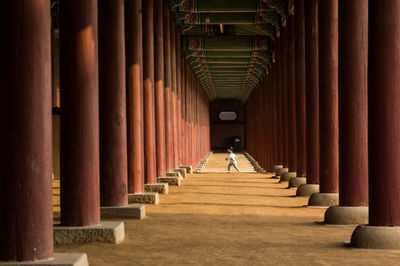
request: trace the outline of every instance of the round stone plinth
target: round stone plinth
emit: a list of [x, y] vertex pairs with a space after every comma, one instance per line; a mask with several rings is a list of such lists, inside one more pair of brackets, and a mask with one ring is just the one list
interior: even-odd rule
[[324, 223], [329, 224], [345, 225], [360, 224], [364, 224], [368, 223], [368, 207], [364, 206], [331, 206], [326, 210], [324, 217]]
[[283, 165], [274, 165], [273, 167], [272, 165], [271, 172], [273, 173], [277, 171], [278, 169], [283, 168]]
[[291, 179], [296, 177], [297, 175], [297, 173], [295, 172], [285, 172], [287, 173], [283, 173], [280, 177], [280, 182], [285, 181], [289, 181]]
[[294, 177], [289, 180], [289, 186], [287, 187], [292, 188], [296, 188], [303, 184], [306, 184], [306, 177]]
[[296, 196], [301, 197], [308, 197], [312, 195], [314, 193], [318, 193], [319, 191], [319, 185], [317, 184], [303, 184], [298, 187], [296, 192]]
[[316, 192], [318, 193], [313, 193], [310, 197], [308, 204], [308, 206], [334, 206], [339, 204], [339, 197], [338, 193], [322, 193]]
[[285, 173], [288, 172], [289, 169], [287, 168], [281, 168], [276, 171], [276, 176], [280, 176]]
[[389, 226], [377, 226], [363, 225], [359, 225], [352, 234], [351, 239], [350, 246], [355, 248], [378, 249], [400, 249], [400, 226], [393, 227]]

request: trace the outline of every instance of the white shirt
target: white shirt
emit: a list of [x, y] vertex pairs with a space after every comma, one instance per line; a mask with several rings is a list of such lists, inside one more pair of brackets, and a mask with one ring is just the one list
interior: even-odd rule
[[237, 157], [232, 151], [228, 156], [228, 158], [226, 159], [230, 160], [231, 163], [236, 164], [237, 164]]

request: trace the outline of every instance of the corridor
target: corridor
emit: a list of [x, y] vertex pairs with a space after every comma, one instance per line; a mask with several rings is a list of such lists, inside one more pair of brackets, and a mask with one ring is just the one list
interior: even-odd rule
[[[183, 180], [183, 185], [179, 187], [170, 187], [170, 194], [160, 196], [161, 205], [146, 205], [146, 218], [142, 220], [125, 220], [126, 237], [124, 242], [118, 245], [101, 243], [96, 243], [57, 247], [55, 252], [68, 252], [87, 253], [90, 265], [398, 265], [400, 257], [399, 251], [372, 250], [345, 248], [343, 240], [349, 241], [355, 226], [331, 226], [319, 224], [315, 221], [322, 221], [326, 208], [305, 208], [309, 197], [302, 198], [294, 197], [296, 189], [286, 189], [288, 182], [278, 183], [278, 179], [271, 179], [271, 174], [249, 173], [210, 173], [204, 172], [200, 174], [191, 174]], [[213, 154], [206, 168], [223, 169], [228, 164], [224, 159], [225, 154]], [[248, 160], [239, 154], [239, 168], [249, 164]]]

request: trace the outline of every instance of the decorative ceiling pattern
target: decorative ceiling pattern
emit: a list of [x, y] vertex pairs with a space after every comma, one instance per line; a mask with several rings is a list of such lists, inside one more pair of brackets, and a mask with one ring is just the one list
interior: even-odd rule
[[286, 25], [286, 17], [289, 12], [293, 14], [294, 0], [171, 0], [171, 6], [174, 12], [176, 20], [181, 29], [182, 35], [182, 44], [185, 55], [190, 65], [210, 100], [219, 99], [236, 99], [245, 102], [274, 60], [274, 41], [279, 35], [281, 27]]

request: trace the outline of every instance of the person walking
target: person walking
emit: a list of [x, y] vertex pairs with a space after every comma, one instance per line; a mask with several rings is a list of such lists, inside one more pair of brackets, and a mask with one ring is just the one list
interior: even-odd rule
[[237, 156], [233, 153], [232, 148], [228, 148], [228, 150], [227, 150], [229, 154], [227, 158], [225, 158], [225, 160], [229, 160], [230, 161], [228, 165], [228, 172], [231, 173], [231, 169], [230, 171], [231, 166], [235, 166], [234, 167], [239, 173], [240, 171], [240, 170], [237, 165]]

